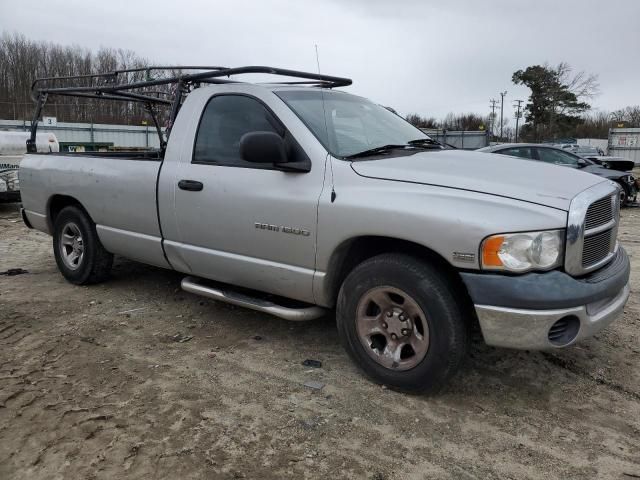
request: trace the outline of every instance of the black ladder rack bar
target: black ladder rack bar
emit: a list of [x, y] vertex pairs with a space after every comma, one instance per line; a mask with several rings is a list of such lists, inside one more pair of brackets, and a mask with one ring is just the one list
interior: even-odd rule
[[48, 81], [63, 81], [85, 79], [104, 79], [113, 83], [116, 81], [118, 76], [123, 74], [141, 72], [146, 72], [148, 76], [153, 71], [182, 70], [223, 70], [228, 68], [226, 67], [214, 66], [151, 66], [147, 67], [142, 67], [127, 69], [121, 69], [103, 73], [62, 76], [45, 77], [37, 78], [32, 82], [31, 88], [32, 92], [36, 89], [37, 84]]
[[[72, 86], [36, 88], [37, 84], [45, 81], [68, 80], [87, 78], [113, 77], [123, 72], [141, 71], [147, 69], [134, 69], [117, 71], [98, 74], [63, 77], [50, 77], [35, 79], [32, 85], [34, 92], [56, 94], [66, 92], [114, 93], [118, 91], [135, 89], [161, 85], [174, 84], [180, 82], [191, 83], [235, 75], [258, 73], [306, 79], [316, 81], [318, 85], [330, 88], [352, 85], [351, 79], [326, 75], [265, 66], [247, 66], [249, 67], [226, 68], [221, 67], [203, 72], [187, 74], [158, 79], [138, 81], [127, 83], [106, 85], [84, 86], [80, 85]], [[166, 67], [165, 70], [178, 70], [182, 67]], [[185, 67], [184, 69], [196, 67]]]
[[[143, 103], [149, 107], [154, 104], [172, 106], [167, 131], [167, 139], [181, 105], [184, 95], [201, 84], [239, 83], [228, 78], [232, 75], [240, 75], [256, 73], [302, 79], [298, 81], [281, 82], [282, 84], [314, 86], [324, 88], [332, 88], [352, 85], [352, 80], [347, 78], [265, 66], [248, 66], [235, 68], [202, 66], [151, 66], [117, 70], [103, 73], [53, 77], [44, 77], [35, 79], [32, 84], [31, 96], [36, 104], [34, 119], [31, 124], [30, 138], [27, 142], [27, 151], [31, 153], [36, 152], [36, 134], [40, 115], [49, 95], [72, 96], [87, 98]], [[180, 70], [181, 74], [167, 77], [118, 83], [120, 76], [144, 71], [149, 78], [153, 72], [179, 71]], [[77, 80], [101, 80], [102, 84], [90, 85], [45, 86], [40, 84], [48, 82], [70, 82]], [[174, 85], [174, 91], [170, 93], [147, 88], [162, 85]], [[186, 70], [207, 70], [203, 72], [182, 74]], [[159, 133], [161, 146], [167, 143]], [[167, 96], [172, 98], [160, 98], [161, 95]], [[153, 123], [158, 123], [155, 117]]]

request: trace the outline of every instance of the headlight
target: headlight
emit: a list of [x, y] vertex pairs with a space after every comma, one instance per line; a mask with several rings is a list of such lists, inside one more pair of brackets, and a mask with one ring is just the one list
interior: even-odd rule
[[511, 271], [520, 273], [532, 270], [548, 270], [561, 266], [564, 248], [564, 230], [551, 230], [549, 231], [541, 231], [494, 235], [487, 238], [482, 242], [481, 251], [482, 267], [486, 269]]

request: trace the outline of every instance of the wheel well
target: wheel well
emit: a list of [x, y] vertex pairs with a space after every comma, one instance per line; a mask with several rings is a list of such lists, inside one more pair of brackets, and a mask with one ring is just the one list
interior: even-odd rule
[[437, 267], [453, 285], [456, 293], [462, 301], [470, 310], [470, 314], [475, 318], [475, 311], [466, 287], [456, 269], [438, 253], [423, 245], [413, 242], [395, 238], [376, 236], [364, 236], [346, 241], [338, 247], [330, 260], [327, 275], [327, 284], [330, 303], [335, 304], [339, 289], [347, 276], [357, 265], [366, 260], [382, 253], [400, 253], [412, 255]]
[[80, 202], [76, 199], [70, 196], [64, 195], [55, 195], [50, 198], [47, 211], [47, 220], [49, 224], [50, 231], [53, 232], [53, 226], [58, 215], [62, 209], [68, 206], [72, 205], [77, 206], [83, 210], [86, 211]]
[[618, 179], [616, 182], [627, 195], [629, 194], [629, 187], [623, 181]]

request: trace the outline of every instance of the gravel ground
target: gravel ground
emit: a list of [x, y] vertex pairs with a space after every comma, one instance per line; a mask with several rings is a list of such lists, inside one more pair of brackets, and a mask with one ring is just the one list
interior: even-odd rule
[[[0, 271], [21, 267], [30, 273], [9, 277], [0, 275], [0, 479], [229, 478], [322, 478], [407, 479], [640, 478], [640, 270], [640, 209], [623, 210], [620, 238], [632, 257], [632, 294], [623, 318], [595, 337], [573, 347], [552, 353], [522, 352], [490, 348], [475, 340], [467, 366], [438, 397], [410, 396], [391, 391], [364, 379], [340, 347], [333, 316], [312, 323], [296, 324], [184, 293], [179, 288], [180, 274], [117, 259], [110, 282], [90, 287], [77, 287], [65, 282], [56, 269], [49, 236], [24, 228], [15, 206], [0, 205]], [[304, 359], [322, 360], [321, 369], [302, 366]], [[320, 391], [303, 386], [311, 379], [326, 384]]]

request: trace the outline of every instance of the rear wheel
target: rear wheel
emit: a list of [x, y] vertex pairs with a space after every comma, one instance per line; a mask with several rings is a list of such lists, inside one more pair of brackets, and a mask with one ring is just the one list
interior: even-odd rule
[[105, 250], [98, 237], [94, 223], [83, 209], [76, 206], [68, 206], [61, 210], [54, 221], [53, 249], [57, 265], [61, 273], [69, 282], [81, 285], [101, 282], [108, 277], [113, 261], [113, 255]]
[[468, 337], [462, 302], [456, 301], [450, 281], [434, 267], [414, 257], [398, 254], [385, 254], [370, 259], [357, 266], [348, 276], [340, 289], [337, 306], [337, 323], [343, 344], [356, 363], [375, 381], [404, 391], [417, 392], [434, 392], [441, 388], [459, 368], [466, 356]]

